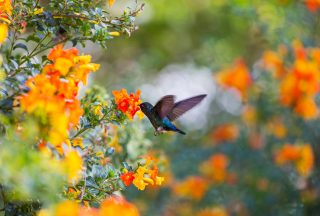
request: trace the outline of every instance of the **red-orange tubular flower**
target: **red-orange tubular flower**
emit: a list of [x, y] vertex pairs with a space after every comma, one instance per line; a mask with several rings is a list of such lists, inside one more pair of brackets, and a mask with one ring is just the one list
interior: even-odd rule
[[117, 91], [112, 91], [113, 94], [115, 98], [115, 102], [119, 110], [126, 114], [129, 119], [133, 119], [136, 113], [137, 113], [139, 118], [141, 118], [143, 117], [143, 113], [141, 112], [139, 107], [138, 105], [142, 102], [140, 98], [141, 91], [138, 89], [135, 94], [133, 93], [128, 94], [126, 89], [122, 89]]
[[124, 172], [123, 174], [121, 174], [120, 178], [122, 181], [127, 187], [131, 185], [135, 177], [134, 176], [134, 172], [132, 171], [128, 172]]
[[305, 0], [304, 3], [305, 1], [305, 6], [307, 7], [309, 11], [314, 12], [316, 12], [320, 7], [320, 0]]

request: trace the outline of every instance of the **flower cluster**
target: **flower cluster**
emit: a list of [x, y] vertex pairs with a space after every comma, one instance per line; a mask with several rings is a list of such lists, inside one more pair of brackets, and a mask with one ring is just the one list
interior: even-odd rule
[[8, 35], [8, 26], [11, 22], [9, 19], [9, 15], [10, 17], [12, 13], [12, 9], [11, 2], [10, 0], [0, 0], [0, 45], [2, 44], [7, 37]]
[[279, 139], [285, 138], [285, 137], [287, 134], [287, 128], [284, 123], [283, 119], [279, 117], [272, 117], [267, 124], [267, 132], [274, 136], [275, 137]]
[[54, 210], [50, 210], [44, 209], [38, 212], [38, 216], [93, 216], [110, 215], [133, 216], [139, 216], [139, 212], [135, 206], [127, 201], [122, 197], [113, 196], [106, 199], [102, 202], [99, 209], [95, 208], [90, 208], [81, 206], [75, 202], [67, 200], [60, 203], [56, 206]]
[[133, 172], [133, 171], [128, 172], [127, 170], [124, 170], [123, 174], [119, 177], [126, 186], [130, 186], [132, 182], [136, 188], [137, 187], [140, 190], [144, 190], [146, 186], [151, 185], [161, 185], [165, 178], [158, 176], [158, 168], [155, 164], [154, 158], [152, 157], [148, 157], [144, 160], [146, 160], [145, 165], [139, 165], [137, 169]]
[[212, 155], [208, 160], [203, 162], [200, 166], [200, 172], [209, 180], [214, 183], [221, 183], [225, 181], [228, 175], [227, 168], [229, 164], [229, 160], [227, 156], [221, 153], [217, 153], [219, 154]]
[[188, 176], [187, 178], [179, 182], [176, 182], [173, 186], [173, 191], [176, 196], [190, 198], [197, 201], [201, 200], [209, 187], [208, 182], [203, 178], [199, 176]]
[[218, 144], [221, 143], [231, 141], [231, 142], [236, 140], [238, 138], [239, 134], [239, 130], [236, 124], [222, 124], [217, 127], [212, 131], [211, 136], [214, 142]]
[[252, 83], [252, 79], [250, 73], [243, 60], [238, 60], [233, 67], [219, 72], [216, 76], [216, 79], [219, 84], [225, 87], [229, 88], [233, 88], [237, 90], [243, 98], [246, 98], [247, 94], [247, 92]]
[[[280, 103], [285, 106], [293, 108], [295, 113], [307, 120], [315, 118], [318, 114], [318, 109], [315, 100], [315, 95], [319, 92], [320, 76], [320, 49], [305, 49], [299, 41], [295, 41], [293, 44], [293, 49], [295, 56], [295, 60], [291, 67], [286, 68], [282, 59], [283, 57], [276, 54], [276, 53], [264, 55], [264, 60], [265, 64], [268, 68], [273, 67], [277, 72], [280, 83]], [[273, 54], [273, 58], [269, 57]]]
[[122, 89], [117, 91], [112, 91], [113, 94], [115, 98], [115, 102], [119, 110], [126, 114], [129, 119], [133, 119], [136, 113], [138, 113], [137, 114], [139, 118], [143, 118], [143, 114], [140, 109], [138, 105], [141, 104], [140, 94], [141, 94], [140, 90], [138, 90], [137, 89], [136, 94], [132, 93], [128, 94], [126, 89]]
[[81, 81], [85, 84], [89, 72], [95, 71], [99, 68], [98, 64], [90, 63], [90, 56], [78, 55], [78, 51], [74, 48], [68, 49], [63, 49], [63, 45], [59, 45], [52, 49], [47, 58], [53, 62], [47, 65], [43, 68], [42, 73], [28, 79], [25, 84], [29, 89], [29, 91], [21, 96], [19, 101], [22, 110], [35, 116], [38, 117], [43, 135], [42, 139], [47, 141], [55, 146], [57, 150], [61, 152], [61, 145], [68, 137], [68, 130], [77, 125], [79, 121], [80, 117], [83, 113], [79, 100], [76, 98], [78, 94], [79, 88], [78, 86]]
[[314, 164], [314, 159], [312, 147], [308, 144], [294, 145], [288, 144], [286, 144], [275, 152], [275, 162], [279, 165], [283, 165], [292, 163], [297, 171], [301, 176], [308, 177], [310, 174], [313, 168]]

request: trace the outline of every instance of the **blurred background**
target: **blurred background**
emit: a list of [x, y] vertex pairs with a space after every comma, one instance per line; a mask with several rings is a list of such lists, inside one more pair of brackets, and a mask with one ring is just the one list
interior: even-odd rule
[[[187, 215], [316, 215], [320, 213], [319, 198], [319, 176], [315, 170], [311, 178], [301, 177], [291, 166], [284, 168], [274, 163], [274, 148], [288, 143], [294, 143], [298, 141], [310, 143], [316, 153], [319, 135], [317, 121], [305, 122], [292, 114], [275, 108], [269, 90], [265, 89], [253, 103], [261, 114], [254, 126], [246, 124], [254, 114], [248, 112], [247, 100], [231, 88], [226, 89], [218, 86], [214, 78], [216, 73], [232, 66], [237, 59], [241, 59], [247, 66], [253, 80], [261, 78], [257, 67], [267, 49], [277, 51], [280, 45], [289, 46], [297, 38], [307, 47], [319, 47], [320, 22], [316, 3], [294, 0], [173, 0], [158, 0], [154, 1], [144, 0], [145, 8], [137, 20], [139, 30], [133, 33], [130, 38], [123, 36], [110, 41], [107, 50], [102, 50], [97, 47], [88, 46], [85, 52], [91, 51], [95, 62], [102, 64], [100, 72], [93, 75], [91, 82], [105, 87], [108, 91], [123, 88], [133, 91], [141, 88], [143, 100], [154, 103], [164, 95], [171, 94], [177, 95], [178, 100], [204, 93], [208, 95], [200, 105], [183, 116], [177, 123], [188, 135], [167, 134], [155, 137], [151, 125], [146, 118], [141, 123], [151, 142], [152, 149], [158, 149], [151, 153], [158, 157], [163, 166], [160, 172], [166, 179], [163, 187], [142, 192], [132, 187], [126, 193], [127, 198], [138, 206], [143, 215]], [[126, 6], [134, 7], [135, 1], [118, 0], [111, 9], [114, 14], [118, 13]], [[281, 126], [272, 116], [283, 116]], [[210, 184], [204, 176], [211, 175]], [[271, 131], [275, 131], [279, 136], [274, 136]], [[271, 81], [266, 78], [266, 86]], [[270, 91], [275, 86], [270, 83]]]

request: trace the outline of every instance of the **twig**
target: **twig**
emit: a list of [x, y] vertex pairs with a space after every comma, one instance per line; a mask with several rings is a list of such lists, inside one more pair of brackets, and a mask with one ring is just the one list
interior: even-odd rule
[[80, 201], [82, 201], [85, 193], [86, 185], [86, 175], [84, 175], [84, 183], [83, 187], [81, 191]]

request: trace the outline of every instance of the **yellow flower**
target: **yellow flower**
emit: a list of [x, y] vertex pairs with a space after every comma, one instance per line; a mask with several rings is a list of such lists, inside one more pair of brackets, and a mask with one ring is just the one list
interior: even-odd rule
[[84, 147], [83, 142], [83, 138], [79, 137], [72, 140], [72, 145], [75, 147], [79, 146], [82, 150]]
[[102, 107], [100, 104], [98, 105], [93, 106], [92, 111], [93, 113], [101, 118], [103, 115], [102, 111]]
[[37, 8], [34, 12], [33, 11], [34, 15], [42, 14], [44, 10], [44, 8]]
[[164, 177], [162, 177], [156, 176], [156, 183], [155, 181], [156, 185], [162, 185], [163, 181], [164, 181]]
[[66, 174], [67, 172], [69, 182], [76, 181], [81, 177], [82, 163], [82, 159], [80, 155], [74, 150], [72, 150], [67, 153], [63, 162], [64, 162], [65, 168]]
[[119, 143], [119, 138], [117, 132], [112, 139], [108, 146], [111, 147], [113, 147], [115, 150], [115, 152], [119, 153], [123, 151], [123, 149], [121, 145]]
[[54, 145], [59, 152], [62, 153], [62, 144], [68, 137], [69, 130], [78, 124], [80, 116], [84, 113], [77, 98], [79, 90], [78, 84], [81, 80], [85, 84], [87, 76], [89, 73], [98, 69], [100, 65], [90, 63], [91, 57], [87, 55], [78, 56], [78, 50], [74, 48], [68, 49], [63, 49], [63, 45], [58, 45], [52, 49], [48, 55], [48, 59], [54, 63], [45, 65], [42, 71], [42, 73], [28, 79], [25, 84], [30, 90], [26, 93], [19, 97], [21, 110], [33, 115], [39, 119], [40, 124], [41, 136], [40, 138]]
[[0, 24], [0, 44], [2, 44], [6, 39], [8, 35], [8, 28], [7, 24], [1, 23]]
[[116, 0], [108, 0], [109, 6], [112, 7], [115, 1]]
[[44, 209], [40, 210], [37, 214], [37, 216], [51, 216], [53, 215], [49, 213], [51, 212], [47, 211], [49, 210]]
[[136, 207], [132, 204], [128, 202], [123, 198], [121, 197], [117, 197], [113, 196], [105, 200], [101, 203], [100, 211], [99, 212], [99, 216], [112, 216], [116, 215], [123, 216], [139, 216], [139, 213]]
[[147, 171], [145, 167], [143, 166], [139, 166], [139, 167], [136, 172], [133, 176], [134, 176], [133, 184], [140, 190], [144, 190], [145, 188], [145, 187], [149, 184], [144, 181], [144, 175], [146, 172]]
[[60, 71], [61, 75], [65, 76], [69, 71], [70, 69], [73, 65], [72, 61], [68, 59], [64, 58], [57, 58], [54, 63], [54, 68], [59, 71]]
[[134, 179], [133, 180], [133, 184], [140, 190], [144, 190], [147, 185], [160, 185], [163, 183], [164, 179], [163, 177], [158, 176], [158, 167], [153, 163], [155, 163], [155, 159], [151, 156], [149, 156], [144, 159], [146, 160], [145, 165], [141, 166], [141, 164], [137, 169], [133, 175]]
[[78, 216], [80, 212], [79, 209], [78, 204], [72, 201], [68, 200], [67, 200], [63, 202], [58, 204], [55, 211], [55, 216]]
[[120, 33], [115, 31], [116, 32], [109, 32], [107, 33], [111, 36], [120, 36]]
[[68, 200], [64, 201], [60, 203], [55, 206], [54, 211], [50, 211], [45, 209], [40, 210], [36, 216], [112, 216], [116, 215], [123, 216], [139, 216], [139, 212], [135, 206], [127, 201], [122, 197], [112, 196], [101, 202], [100, 209], [92, 208], [88, 207], [87, 201], [84, 202], [84, 206], [80, 206], [77, 202]]
[[301, 156], [299, 160], [298, 160], [296, 164], [296, 168], [299, 174], [306, 177], [309, 176], [313, 168], [314, 164], [314, 158], [313, 151], [310, 145], [304, 145], [302, 146], [301, 147], [301, 153], [300, 151]]
[[61, 143], [65, 140], [68, 135], [68, 119], [66, 115], [58, 113], [55, 115], [51, 114], [49, 117], [51, 125], [51, 128], [49, 132], [49, 136], [48, 139], [50, 143], [56, 146], [61, 145]]

